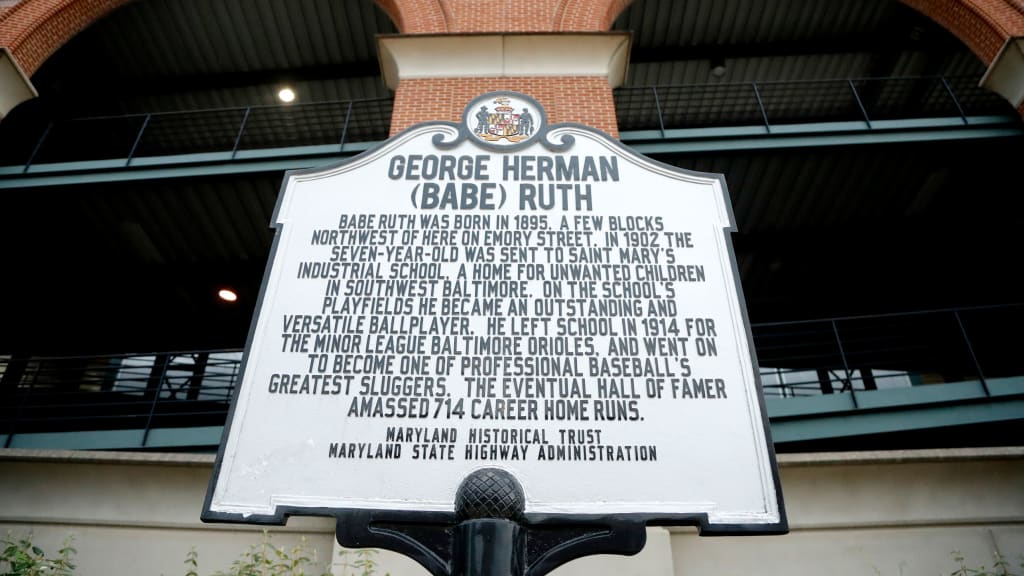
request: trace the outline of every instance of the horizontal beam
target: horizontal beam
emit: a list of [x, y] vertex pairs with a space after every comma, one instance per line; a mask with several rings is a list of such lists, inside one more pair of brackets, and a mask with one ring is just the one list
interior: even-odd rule
[[[782, 443], [941, 428], [952, 426], [1021, 420], [1024, 416], [1024, 377], [988, 380], [988, 392], [976, 381], [794, 398], [768, 398], [766, 404], [774, 443]], [[143, 429], [25, 433], [13, 435], [10, 444], [11, 448], [96, 450], [119, 449], [161, 449], [187, 447], [216, 447], [221, 438], [221, 425], [185, 428], [151, 429], [148, 434]], [[7, 441], [7, 435], [0, 435], [0, 445]]]
[[[621, 133], [622, 141], [641, 154], [687, 153], [874, 144], [1016, 137], [1024, 137], [1024, 126], [1017, 117], [978, 116], [974, 117], [926, 118], [866, 122], [856, 121], [780, 125], [629, 131]], [[339, 147], [334, 145], [292, 147], [245, 151], [208, 153], [31, 165], [26, 171], [24, 166], [0, 166], [0, 189], [10, 189], [79, 184], [263, 172], [306, 168], [328, 164], [349, 157], [376, 146], [380, 142], [358, 142]]]
[[871, 435], [1024, 419], [1024, 377], [989, 379], [984, 386], [978, 381], [971, 381], [880, 390], [861, 391], [795, 398], [767, 398], [766, 402], [774, 442], [779, 443]]
[[636, 131], [622, 132], [621, 139], [637, 152], [648, 154], [727, 151], [918, 142], [1014, 137], [1024, 136], [1024, 125], [1016, 118], [997, 116], [980, 116], [976, 117], [923, 118], [866, 122], [856, 121], [782, 125], [702, 128]]

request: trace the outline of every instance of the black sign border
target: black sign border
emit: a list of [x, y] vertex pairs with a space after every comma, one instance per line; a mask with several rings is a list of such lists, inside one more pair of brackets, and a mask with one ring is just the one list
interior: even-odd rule
[[[551, 151], [563, 151], [575, 144], [572, 134], [561, 134], [559, 143], [548, 140], [550, 133], [565, 128], [590, 133], [623, 154], [670, 172], [719, 180], [730, 225], [722, 228], [749, 350], [769, 462], [779, 513], [779, 521], [774, 523], [710, 523], [707, 513], [647, 513], [583, 514], [525, 513], [520, 521], [524, 526], [547, 531], [559, 526], [591, 527], [601, 534], [590, 538], [594, 547], [582, 541], [579, 550], [552, 550], [540, 560], [546, 571], [581, 555], [603, 553], [636, 554], [644, 545], [643, 528], [647, 526], [696, 526], [701, 536], [783, 535], [789, 531], [778, 467], [743, 290], [730, 233], [735, 231], [735, 219], [724, 175], [684, 169], [649, 158], [629, 148], [603, 131], [576, 122], [548, 125], [543, 107], [532, 97], [517, 92], [497, 91], [474, 97], [467, 105], [462, 122], [425, 122], [414, 125], [357, 155], [328, 165], [285, 172], [272, 219], [275, 232], [240, 367], [240, 378], [245, 374], [252, 344], [281, 235], [277, 219], [289, 182], [293, 177], [323, 173], [366, 158], [406, 136], [429, 128], [443, 128], [445, 132], [434, 134], [433, 144], [449, 150], [467, 139], [489, 151], [516, 151], [539, 142]], [[332, 517], [337, 520], [339, 542], [350, 547], [373, 546], [391, 549], [411, 556], [434, 574], [440, 574], [434, 558], [423, 552], [423, 546], [394, 529], [383, 529], [379, 526], [452, 527], [458, 523], [455, 512], [292, 506], [278, 506], [273, 514], [247, 514], [212, 511], [211, 506], [241, 390], [241, 380], [234, 390], [200, 518], [205, 523], [255, 524], [284, 526], [290, 516]], [[515, 145], [496, 146], [471, 135], [465, 125], [470, 107], [485, 98], [507, 95], [533, 102], [543, 119], [536, 135]], [[453, 128], [456, 133], [455, 139], [446, 138]]]

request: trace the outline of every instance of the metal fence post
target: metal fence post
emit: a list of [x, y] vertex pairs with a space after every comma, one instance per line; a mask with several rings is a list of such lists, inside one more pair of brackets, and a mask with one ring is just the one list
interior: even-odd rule
[[[5, 443], [3, 448], [10, 448], [11, 446], [23, 413], [25, 405], [28, 401], [33, 391], [36, 380], [36, 375], [34, 374], [31, 380], [24, 396], [19, 399], [18, 406], [13, 420], [10, 425]], [[8, 381], [8, 385], [14, 384], [13, 388], [15, 392], [20, 388], [20, 384], [24, 377], [25, 368], [27, 367], [27, 358], [19, 360], [20, 365], [11, 372], [16, 376], [17, 380], [15, 383], [14, 378], [8, 379], [6, 370], [3, 379]], [[7, 369], [11, 371], [11, 364], [9, 361]]]
[[34, 160], [51, 130], [54, 124], [50, 122], [37, 142], [25, 165], [22, 173], [27, 173]]
[[662, 110], [660, 105], [660, 101], [657, 90], [657, 86], [652, 86], [652, 90], [655, 102], [659, 125], [662, 138], [666, 137], [665, 136], [665, 128], [663, 118]]
[[771, 131], [771, 127], [763, 102], [759, 89], [756, 82], [751, 82], [752, 86], [756, 100], [766, 128], [766, 131], [770, 133]]
[[349, 101], [346, 111], [345, 118], [343, 124], [341, 135], [339, 143], [339, 151], [343, 149], [345, 144], [350, 119], [353, 106], [353, 102]]
[[166, 378], [167, 370], [172, 361], [170, 354], [159, 354], [154, 359], [154, 363], [147, 381], [144, 397], [150, 401], [150, 408], [140, 447], [145, 447], [151, 428], [155, 413], [156, 406]]
[[240, 143], [243, 134], [246, 128], [248, 118], [250, 117], [251, 107], [246, 107], [244, 115], [241, 124], [234, 143], [231, 155], [231, 160], [235, 159]]
[[851, 397], [853, 401], [854, 408], [858, 408], [858, 404], [852, 381], [852, 376], [838, 330], [836, 322], [834, 319], [830, 321], [844, 367], [845, 375], [844, 390], [848, 384], [851, 393]]
[[126, 162], [126, 166], [130, 165], [132, 159], [140, 142], [144, 132], [148, 125], [150, 121], [152, 114], [147, 114], [141, 127], [129, 152]]
[[958, 310], [954, 310], [953, 313], [965, 342], [968, 351], [976, 370], [981, 384], [986, 397], [990, 397], [991, 394], [979, 362], [976, 355], [961, 318]]
[[861, 111], [868, 129], [872, 128], [871, 122], [868, 114], [861, 100], [854, 83], [852, 79], [847, 79], [848, 84], [850, 87], [856, 102]]
[[960, 116], [964, 124], [968, 124], [968, 121], [965, 112], [961, 106], [946, 78], [944, 76], [940, 76], [940, 79], [947, 93], [948, 93], [957, 109]]

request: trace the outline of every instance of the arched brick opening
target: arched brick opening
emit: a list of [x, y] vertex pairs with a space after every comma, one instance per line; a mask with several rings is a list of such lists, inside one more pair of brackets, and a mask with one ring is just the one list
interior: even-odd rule
[[0, 45], [7, 48], [25, 73], [30, 76], [58, 49], [77, 34], [105, 15], [132, 0], [24, 0], [0, 14]]
[[900, 0], [905, 4], [913, 8], [947, 29], [957, 37], [987, 65], [993, 61], [1008, 38], [1024, 35], [1024, 1], [1020, 0]]
[[553, 31], [604, 31], [609, 29], [614, 21], [622, 11], [626, 9], [635, 0], [559, 0], [554, 22]]
[[[68, 40], [100, 18], [132, 0], [24, 0], [0, 13], [0, 46], [7, 47], [27, 75], [33, 74], [43, 62]], [[965, 43], [986, 64], [990, 63], [1008, 38], [1024, 35], [1024, 0], [900, 0], [948, 29]], [[470, 29], [476, 20], [465, 16], [475, 7], [459, 0], [376, 0], [377, 4], [388, 14], [402, 33], [411, 34], [484, 31]], [[543, 10], [554, 10], [546, 27], [540, 18], [530, 18], [532, 31], [591, 31], [608, 30], [615, 18], [634, 0], [551, 0]], [[503, 19], [499, 13], [494, 13], [494, 25]]]
[[387, 14], [401, 33], [406, 34], [438, 34], [450, 32], [448, 14], [446, 8], [440, 0], [374, 0], [377, 5]]
[[[0, 13], [0, 46], [7, 48], [26, 75], [31, 76], [45, 60], [66, 42], [100, 18], [132, 0], [24, 0]], [[992, 63], [1008, 38], [1024, 37], [1024, 0], [900, 0], [948, 29], [959, 38], [987, 65]], [[481, 12], [479, 3], [462, 0], [375, 0], [404, 34], [440, 34], [457, 32], [510, 31], [500, 29], [509, 21], [499, 12]], [[605, 31], [633, 0], [549, 0], [545, 2], [532, 2], [527, 26], [518, 26], [530, 31]], [[1024, 114], [1024, 104], [1017, 109]]]

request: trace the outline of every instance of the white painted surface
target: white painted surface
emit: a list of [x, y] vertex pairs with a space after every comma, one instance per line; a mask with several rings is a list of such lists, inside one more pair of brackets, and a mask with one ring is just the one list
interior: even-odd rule
[[[490, 153], [469, 139], [447, 152], [433, 145], [434, 136], [453, 137], [451, 127], [433, 125], [416, 128], [339, 167], [288, 175], [275, 216], [278, 237], [211, 506], [212, 513], [270, 515], [284, 506], [436, 511], [453, 511], [458, 484], [475, 469], [496, 465], [511, 472], [525, 488], [527, 512], [684, 514], [705, 513], [713, 524], [776, 524], [780, 514], [748, 333], [726, 231], [734, 227], [722, 176], [681, 171], [634, 154], [596, 132], [573, 127], [555, 128], [550, 138], [575, 137], [575, 145], [565, 152], [548, 152], [535, 137], [513, 152]], [[311, 374], [309, 353], [292, 351], [281, 335], [290, 318], [323, 316], [326, 281], [297, 277], [303, 262], [327, 262], [334, 247], [311, 242], [317, 231], [337, 230], [346, 215], [377, 219], [363, 228], [380, 232], [382, 216], [408, 217], [417, 225], [396, 227], [390, 245], [408, 249], [424, 243], [420, 217], [447, 217], [460, 251], [454, 260], [438, 257], [430, 245], [411, 259], [417, 264], [436, 264], [445, 284], [458, 283], [462, 270], [474, 267], [461, 249], [466, 246], [533, 247], [532, 261], [546, 268], [567, 261], [546, 248], [607, 249], [607, 261], [632, 275], [629, 281], [593, 280], [594, 296], [573, 295], [566, 282], [527, 281], [529, 318], [544, 320], [543, 326], [493, 331], [487, 318], [499, 316], [515, 327], [516, 314], [383, 314], [391, 318], [429, 323], [439, 318], [465, 318], [472, 335], [510, 336], [523, 346], [499, 372], [495, 389], [504, 391], [489, 399], [470, 392], [474, 371], [463, 363], [469, 359], [494, 360], [495, 354], [455, 352], [456, 367], [450, 373], [434, 368], [440, 355], [430, 354], [426, 378], [445, 385], [429, 394], [399, 396], [427, 409], [411, 415], [352, 416], [352, 407], [365, 398], [396, 400], [396, 394], [369, 395], [359, 391], [369, 378], [407, 376], [394, 354], [391, 369], [368, 376], [353, 370], [341, 394], [280, 394], [272, 385], [281, 374]], [[592, 336], [593, 352], [573, 357], [588, 394], [586, 417], [556, 418], [546, 415], [549, 396], [535, 401], [536, 411], [526, 420], [488, 416], [486, 406], [524, 400], [508, 377], [530, 376], [529, 362], [567, 360], [565, 355], [528, 353], [529, 336], [556, 335], [560, 322], [600, 318], [613, 328]], [[539, 157], [607, 166], [600, 181], [583, 178], [570, 185], [585, 186], [589, 209], [581, 210], [575, 196], [546, 210], [523, 209], [519, 186], [537, 181], [506, 171], [509, 162], [536, 162]], [[646, 286], [655, 296], [637, 299], [644, 312], [630, 318], [641, 325], [636, 343], [675, 327], [671, 340], [686, 340], [686, 350], [674, 354], [644, 350], [619, 356], [612, 352], [613, 334], [627, 335], [622, 317], [565, 310], [551, 316], [535, 313], [537, 303], [622, 301], [626, 290]], [[457, 430], [454, 460], [414, 459], [410, 443], [398, 459], [329, 457], [337, 445], [382, 446], [394, 426]], [[523, 444], [525, 458], [495, 461], [465, 458], [474, 429], [542, 431], [548, 446]], [[656, 378], [649, 372], [618, 379], [630, 399], [612, 398], [604, 402], [631, 405], [629, 420], [598, 417], [600, 362], [640, 362], [665, 370]], [[430, 183], [493, 185], [494, 205], [490, 210], [427, 210], [422, 190]], [[600, 431], [601, 440], [586, 443], [596, 451], [647, 450], [657, 458], [611, 462], [604, 458], [545, 460], [540, 450], [573, 447], [564, 429]], [[473, 159], [481, 167], [471, 179], [397, 177], [400, 166], [430, 155]], [[620, 254], [632, 237], [653, 243], [640, 251], [655, 259], [657, 271], [700, 268], [701, 280], [638, 282], [651, 269]], [[364, 343], [381, 331], [372, 327], [381, 314], [333, 314], [360, 322]], [[507, 244], [485, 236], [501, 229], [498, 218], [508, 217], [514, 233], [531, 239]], [[705, 378], [725, 383], [707, 398], [686, 397], [686, 388]], [[545, 231], [514, 225], [516, 216], [543, 216]], [[647, 313], [648, 307], [667, 301], [679, 309], [659, 318]], [[463, 215], [489, 219], [482, 229], [457, 224]], [[690, 234], [689, 246], [670, 248], [669, 235]], [[376, 258], [386, 272], [397, 261], [382, 248]], [[442, 281], [431, 274], [433, 300], [441, 301]], [[339, 358], [388, 355], [351, 352], [331, 355], [330, 366]], [[561, 299], [545, 296], [551, 284], [563, 286]], [[717, 354], [700, 354], [700, 344], [716, 344]], [[458, 403], [465, 415], [447, 415], [447, 406]], [[512, 281], [526, 277], [510, 263]], [[570, 240], [555, 240], [554, 234], [573, 234]], [[466, 240], [466, 233], [481, 233], [481, 239]], [[504, 313], [511, 299], [499, 299]], [[605, 232], [620, 239], [616, 248]], [[402, 335], [418, 332], [403, 326]]]
[[[7, 48], [0, 47], [0, 119], [7, 115], [17, 105], [38, 95], [34, 87], [27, 76], [22, 70]], [[0, 9], [5, 6], [0, 2]]]
[[612, 89], [624, 83], [628, 61], [630, 36], [627, 32], [580, 34], [502, 34], [381, 36], [378, 41], [382, 73], [386, 85], [394, 90], [401, 79], [475, 77], [606, 76]]
[[[996, 550], [1018, 567], [1024, 548], [1024, 448], [902, 452], [781, 455], [780, 464], [792, 531], [788, 535], [739, 538], [700, 538], [690, 529], [649, 531], [648, 545], [637, 557], [595, 556], [573, 561], [553, 573], [562, 576], [680, 575], [874, 575], [935, 576], [954, 572], [953, 551], [965, 553], [969, 567], [990, 566]], [[199, 523], [199, 514], [213, 457], [151, 454], [0, 450], [0, 533], [35, 531], [35, 540], [49, 552], [55, 551], [64, 537], [74, 534], [80, 576], [136, 576], [140, 574], [184, 575], [184, 556], [192, 546], [199, 552], [201, 575], [228, 568], [232, 559], [262, 538], [258, 528]], [[333, 558], [333, 522], [325, 519], [291, 518], [287, 527], [272, 527], [272, 542], [293, 543], [305, 535], [323, 559]], [[377, 575], [422, 576], [427, 572], [405, 557], [382, 551]]]
[[999, 94], [1009, 101], [1013, 106], [1017, 107], [1024, 103], [1024, 37], [1010, 37], [1006, 41], [998, 54], [988, 68], [980, 81], [980, 85]]

